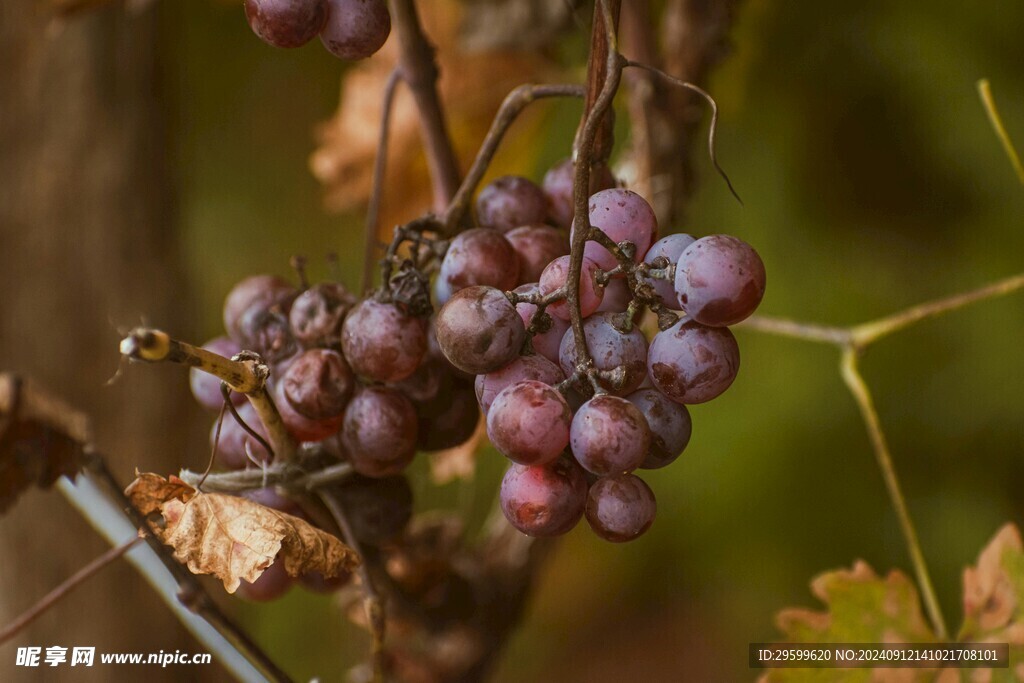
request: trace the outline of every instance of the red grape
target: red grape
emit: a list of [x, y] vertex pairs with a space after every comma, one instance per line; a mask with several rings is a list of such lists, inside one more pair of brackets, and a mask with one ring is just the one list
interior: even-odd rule
[[544, 223], [547, 213], [547, 201], [543, 192], [535, 183], [524, 177], [510, 175], [497, 178], [482, 189], [477, 197], [476, 206], [477, 218], [479, 225], [504, 232], [523, 225]]
[[[246, 451], [259, 461], [269, 463], [270, 455], [260, 444], [239, 425], [230, 412], [226, 412], [222, 423], [216, 458], [220, 464], [229, 469], [243, 469], [252, 463]], [[238, 414], [250, 428], [270, 443], [265, 427], [251, 404], [247, 402], [237, 408]], [[216, 420], [211, 430], [210, 439], [212, 445], [217, 429]]]
[[225, 329], [234, 340], [240, 342], [245, 341], [240, 328], [244, 316], [250, 308], [256, 307], [266, 310], [278, 305], [285, 306], [296, 294], [295, 288], [287, 281], [279, 277], [271, 275], [255, 275], [244, 279], [235, 285], [225, 299], [223, 318]]
[[[644, 258], [644, 262], [649, 264], [659, 257], [664, 257], [670, 265], [677, 263], [680, 256], [687, 247], [696, 240], [693, 236], [683, 233], [677, 233], [665, 237], [657, 241], [647, 252]], [[654, 289], [661, 303], [668, 308], [679, 310], [679, 304], [673, 280], [666, 280], [649, 278], [645, 279]]]
[[324, 27], [328, 13], [326, 0], [245, 0], [245, 11], [248, 22], [253, 32], [268, 44], [281, 48], [294, 48], [305, 44], [318, 34]]
[[[589, 258], [584, 258], [582, 264], [579, 291], [580, 306], [581, 316], [586, 317], [594, 313], [600, 305], [604, 294], [604, 288], [597, 283], [596, 275], [598, 268], [597, 264]], [[558, 258], [551, 262], [543, 271], [539, 281], [540, 292], [545, 295], [549, 294], [563, 287], [567, 281], [570, 267], [570, 256], [566, 255]], [[547, 306], [546, 311], [551, 314], [567, 321], [570, 317], [567, 300], [561, 300]]]
[[517, 357], [512, 362], [497, 370], [477, 376], [474, 383], [475, 395], [485, 416], [497, 395], [507, 387], [517, 382], [525, 380], [536, 380], [552, 386], [564, 380], [565, 376], [558, 366], [542, 356], [534, 354]]
[[[574, 165], [571, 159], [567, 158], [554, 165], [545, 175], [542, 186], [548, 202], [548, 215], [552, 222], [564, 228], [571, 227], [574, 211]], [[592, 168], [590, 176], [590, 194], [615, 187], [616, 182], [614, 177], [606, 165], [599, 165]]]
[[644, 414], [651, 433], [651, 446], [646, 458], [640, 466], [644, 469], [656, 469], [664, 467], [676, 460], [686, 447], [690, 439], [692, 431], [692, 421], [686, 406], [673, 401], [654, 388], [643, 388], [625, 397]]
[[[589, 198], [589, 216], [591, 225], [602, 230], [614, 243], [629, 241], [636, 246], [634, 261], [639, 264], [657, 232], [657, 222], [653, 211], [648, 203], [639, 195], [629, 190], [615, 188], [598, 192]], [[613, 254], [596, 242], [587, 242], [584, 254], [596, 262], [603, 270], [611, 270], [617, 266], [618, 262]]]
[[517, 254], [520, 266], [517, 284], [537, 282], [546, 265], [556, 258], [569, 253], [570, 247], [567, 234], [562, 230], [544, 225], [524, 225], [509, 231], [504, 235]]
[[307, 346], [332, 346], [340, 343], [340, 328], [345, 315], [354, 303], [352, 295], [339, 283], [324, 282], [314, 285], [299, 295], [293, 303], [289, 315], [289, 320], [293, 334], [298, 341]]
[[475, 286], [458, 291], [438, 312], [436, 320], [436, 332], [438, 344], [445, 356], [453, 365], [467, 373], [481, 374], [493, 371], [505, 365], [517, 356], [526, 338], [526, 331], [521, 318], [505, 295], [497, 289], [481, 286]]
[[630, 473], [600, 478], [589, 489], [585, 512], [588, 522], [597, 535], [606, 540], [614, 542], [624, 542], [632, 540], [640, 536], [652, 525], [656, 512], [656, 502], [653, 492], [643, 480]]
[[675, 279], [675, 289], [682, 308], [690, 318], [704, 325], [722, 327], [740, 322], [753, 313], [763, 298], [766, 280], [765, 268], [757, 252], [747, 243], [737, 238], [725, 235], [712, 235], [698, 240], [686, 248], [678, 260]]
[[653, 339], [648, 352], [648, 372], [656, 388], [674, 401], [686, 404], [695, 404], [710, 401], [725, 391], [733, 382], [738, 372], [740, 360], [738, 345], [730, 330], [723, 327], [708, 327], [692, 321], [681, 320], [670, 328], [658, 333]]
[[[597, 313], [584, 320], [584, 334], [589, 352], [597, 369], [604, 371], [613, 371], [620, 370], [622, 380], [619, 386], [612, 386], [609, 382], [602, 380], [608, 390], [617, 395], [625, 395], [637, 389], [643, 381], [647, 368], [647, 340], [635, 324], [627, 333], [619, 330], [614, 323], [616, 314], [610, 313]], [[565, 333], [560, 346], [559, 363], [567, 377], [574, 372], [577, 364], [575, 338], [571, 329]]]
[[291, 362], [278, 383], [282, 388], [282, 394], [288, 404], [301, 415], [314, 420], [332, 418], [342, 414], [354, 388], [355, 380], [350, 369], [340, 353], [327, 349], [311, 349], [304, 352]]
[[327, 22], [320, 35], [321, 40], [326, 49], [337, 57], [347, 60], [358, 60], [366, 58], [377, 52], [387, 40], [391, 29], [391, 18], [385, 0], [327, 0], [329, 10]]
[[522, 533], [537, 537], [547, 537], [561, 535], [571, 530], [582, 517], [586, 502], [587, 490], [586, 477], [577, 463], [569, 458], [563, 457], [550, 464], [531, 466], [512, 464], [503, 477], [499, 495], [502, 510], [509, 522]]
[[560, 393], [549, 385], [535, 380], [526, 380], [509, 385], [496, 396], [487, 417], [487, 430], [489, 438], [496, 448], [514, 462], [526, 465], [539, 465], [548, 463], [559, 457], [569, 443], [569, 433], [572, 415], [568, 405]]
[[463, 231], [453, 239], [441, 264], [436, 289], [438, 303], [443, 305], [453, 293], [470, 286], [477, 285], [491, 286], [504, 291], [510, 290], [518, 284], [520, 266], [519, 259], [513, 246], [505, 237], [496, 231], [482, 228]]
[[[343, 414], [338, 414], [333, 416], [313, 419], [299, 412], [287, 397], [285, 384], [279, 382], [273, 386], [272, 395], [286, 429], [297, 441], [313, 442], [320, 441], [338, 432], [342, 424]], [[307, 397], [311, 390], [303, 389]]]
[[393, 382], [401, 380], [412, 374], [419, 365], [427, 350], [426, 326], [423, 320], [403, 313], [395, 304], [366, 299], [355, 306], [345, 319], [342, 328], [342, 347], [345, 357], [357, 375], [380, 382]]
[[617, 474], [634, 470], [645, 460], [650, 444], [650, 431], [643, 415], [636, 406], [622, 398], [602, 393], [582, 405], [574, 416], [571, 427], [570, 440], [573, 455], [584, 469], [598, 475]]
[[436, 399], [415, 404], [419, 424], [417, 445], [421, 450], [429, 452], [456, 447], [466, 442], [475, 432], [480, 416], [480, 412], [472, 386], [460, 379], [449, 376], [443, 384]]
[[342, 432], [342, 442], [355, 471], [366, 476], [380, 477], [398, 474], [410, 464], [416, 452], [417, 428], [417, 417], [411, 402], [396, 390], [384, 387], [375, 386], [363, 388], [356, 392], [345, 411]]

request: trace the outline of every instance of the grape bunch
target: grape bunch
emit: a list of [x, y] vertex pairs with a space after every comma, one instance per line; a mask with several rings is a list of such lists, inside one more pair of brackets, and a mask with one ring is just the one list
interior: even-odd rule
[[[477, 226], [452, 239], [434, 282], [437, 342], [445, 358], [458, 370], [474, 377], [475, 392], [492, 444], [511, 461], [500, 489], [501, 508], [512, 525], [530, 536], [555, 536], [571, 530], [584, 515], [598, 536], [614, 542], [633, 540], [649, 529], [656, 512], [655, 495], [635, 470], [664, 468], [680, 456], [690, 440], [692, 424], [687, 405], [707, 402], [723, 393], [734, 381], [739, 367], [739, 349], [729, 327], [752, 314], [765, 294], [765, 269], [757, 253], [745, 241], [727, 235], [693, 236], [677, 233], [658, 239], [658, 223], [649, 204], [636, 193], [617, 187], [608, 169], [594, 169], [588, 220], [604, 237], [585, 242], [578, 294], [586, 356], [572, 329], [567, 297], [570, 268], [570, 238], [576, 228], [572, 209], [573, 163], [565, 160], [546, 173], [542, 187], [522, 177], [499, 178], [479, 192], [476, 207]], [[644, 307], [656, 314], [659, 328], [649, 341], [641, 328]]]
[[369, 57], [380, 49], [389, 36], [391, 28], [390, 14], [384, 0], [244, 0], [246, 18], [253, 32], [265, 42], [275, 47], [286, 48], [300, 47], [319, 35], [323, 46], [337, 57], [348, 60], [357, 60]]

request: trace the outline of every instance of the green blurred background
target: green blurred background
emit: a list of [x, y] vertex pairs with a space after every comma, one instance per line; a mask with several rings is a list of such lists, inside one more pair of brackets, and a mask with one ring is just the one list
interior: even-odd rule
[[[852, 324], [1024, 270], [1024, 195], [978, 103], [975, 81], [988, 76], [1010, 131], [1024, 141], [1024, 3], [931, 1], [800, 3], [751, 0], [740, 7], [734, 51], [708, 84], [722, 108], [718, 155], [746, 203], [738, 206], [698, 154], [701, 181], [684, 225], [665, 226], [671, 231], [734, 233], [757, 246], [768, 268], [769, 284], [761, 313], [824, 323]], [[744, 366], [733, 388], [718, 401], [693, 408], [694, 440], [677, 464], [646, 477], [659, 499], [658, 519], [648, 535], [626, 546], [606, 544], [582, 527], [567, 537], [548, 566], [524, 623], [500, 665], [500, 681], [748, 680], [746, 644], [777, 638], [772, 615], [784, 605], [817, 606], [807, 587], [812, 575], [863, 558], [879, 571], [911, 568], [858, 412], [838, 374], [838, 352], [830, 347], [739, 331]], [[325, 214], [320, 187], [307, 169], [315, 125], [333, 114], [342, 66], [316, 45], [293, 51], [274, 51], [253, 38], [236, 5], [187, 0], [163, 3], [166, 84], [173, 95], [172, 129], [181, 234], [195, 298], [189, 302], [205, 336], [219, 334], [220, 301], [233, 282], [253, 272], [287, 272], [290, 254], [307, 254], [314, 276], [324, 275], [323, 254], [339, 252], [346, 284], [358, 284], [362, 216]], [[948, 622], [959, 623], [960, 573], [1001, 524], [1024, 518], [1024, 357], [1024, 301], [1020, 295], [982, 304], [912, 328], [873, 347], [861, 366], [874, 394]], [[299, 677], [336, 672], [365, 652], [366, 638], [333, 610], [330, 600], [296, 590], [280, 603], [243, 608], [261, 643]], [[414, 471], [419, 509], [457, 508], [479, 518], [491, 503], [503, 468], [498, 455], [483, 453], [475, 482], [433, 487], [421, 462]], [[498, 157], [496, 172], [539, 176], [568, 146], [578, 108], [549, 108], [540, 135], [516, 141], [522, 152]]]

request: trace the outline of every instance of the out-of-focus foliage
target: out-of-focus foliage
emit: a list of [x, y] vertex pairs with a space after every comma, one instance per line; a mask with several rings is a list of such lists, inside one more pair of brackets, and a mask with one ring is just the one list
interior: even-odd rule
[[[685, 223], [662, 230], [735, 234], [757, 246], [769, 270], [763, 313], [820, 322], [853, 323], [1024, 270], [1024, 197], [988, 124], [973, 85], [988, 76], [1011, 134], [1024, 140], [1024, 5], [988, 0], [979, 3], [931, 2], [785, 3], [751, 0], [741, 6], [734, 51], [708, 85], [722, 107], [718, 155], [746, 202], [739, 207], [699, 153], [701, 185]], [[860, 556], [873, 566], [909, 569], [909, 562], [856, 408], [840, 382], [835, 349], [739, 331], [743, 366], [734, 387], [717, 402], [693, 408], [694, 438], [681, 460], [646, 477], [659, 499], [658, 519], [649, 533], [632, 544], [611, 546], [582, 531], [566, 538], [539, 586], [525, 628], [513, 639], [498, 676], [501, 681], [748, 680], [747, 643], [777, 638], [772, 615], [783, 605], [807, 605], [807, 579]], [[291, 51], [272, 50], [253, 38], [237, 5], [185, 0], [161, 5], [167, 20], [165, 76], [178, 94], [174, 117], [181, 220], [198, 298], [192, 305], [211, 336], [218, 330], [219, 303], [234, 280], [256, 271], [286, 272], [290, 253], [307, 253], [318, 277], [324, 252], [338, 250], [346, 284], [358, 283], [362, 215], [327, 215], [320, 187], [307, 168], [316, 124], [333, 116], [343, 66], [317, 46]], [[861, 365], [876, 401], [948, 622], [962, 621], [960, 575], [996, 526], [1024, 518], [1024, 420], [1022, 414], [1024, 307], [1019, 296], [982, 304], [917, 326], [874, 346]], [[285, 601], [244, 611], [262, 643], [299, 678], [338, 669], [364, 651], [366, 640], [332, 611], [329, 600], [294, 591]], [[492, 174], [521, 173], [538, 179], [549, 164], [567, 154], [579, 109], [576, 103], [544, 105], [540, 117], [517, 126], [499, 153]], [[434, 487], [424, 460], [412, 468], [419, 506], [459, 508], [478, 521], [490, 506], [503, 468], [499, 455], [485, 452], [473, 482]], [[461, 153], [472, 152], [485, 125], [455, 129]], [[447, 63], [444, 79], [463, 78], [479, 64], [467, 58]], [[470, 89], [449, 102], [452, 112], [482, 106]], [[392, 180], [384, 199], [392, 207], [412, 190]], [[561, 57], [578, 59], [581, 34], [569, 32]]]

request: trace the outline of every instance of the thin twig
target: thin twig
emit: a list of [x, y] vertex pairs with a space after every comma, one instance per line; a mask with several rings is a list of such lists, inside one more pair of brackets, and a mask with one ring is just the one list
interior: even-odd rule
[[946, 625], [933, 587], [915, 528], [912, 521], [903, 495], [884, 433], [869, 390], [857, 367], [857, 349], [848, 346], [842, 354], [841, 373], [846, 384], [857, 403], [869, 435], [879, 468], [882, 474], [890, 500], [895, 510], [921, 592], [925, 607], [934, 630], [940, 640], [946, 640], [948, 636]]
[[364, 226], [364, 259], [361, 286], [360, 291], [365, 295], [372, 286], [372, 278], [378, 244], [377, 237], [380, 206], [385, 176], [389, 137], [394, 99], [398, 85], [401, 80], [401, 71], [396, 68], [391, 73], [385, 85], [382, 106], [382, 110], [377, 150], [374, 165], [372, 185]]
[[842, 346], [851, 342], [851, 331], [847, 328], [843, 328], [821, 325], [765, 316], [755, 315], [733, 327], [740, 329], [747, 329], [809, 341], [835, 344]]
[[399, 45], [399, 67], [402, 78], [410, 89], [418, 109], [425, 150], [434, 190], [434, 209], [439, 212], [443, 211], [457, 190], [460, 176], [456, 157], [448, 132], [444, 114], [436, 87], [439, 74], [435, 57], [435, 49], [428, 41], [422, 29], [414, 0], [390, 0], [391, 13]]
[[991, 88], [988, 79], [980, 79], [977, 84], [978, 90], [991, 124], [1005, 151], [1021, 183], [1024, 184], [1024, 167], [999, 113], [991, 93]]
[[525, 84], [514, 88], [505, 99], [499, 109], [470, 169], [448, 207], [443, 221], [449, 233], [453, 232], [456, 226], [461, 223], [468, 210], [471, 199], [493, 158], [499, 145], [510, 126], [527, 106], [539, 99], [557, 97], [583, 97], [585, 93], [584, 86], [569, 84], [542, 85]]
[[288, 464], [273, 464], [263, 469], [250, 469], [209, 474], [203, 481], [202, 474], [185, 469], [179, 473], [179, 477], [186, 483], [194, 487], [201, 481], [205, 490], [210, 492], [239, 493], [269, 486], [280, 486], [293, 491], [310, 491], [321, 486], [343, 480], [351, 476], [353, 471], [349, 463], [339, 463], [311, 472], [307, 472], [296, 466]]
[[320, 490], [319, 497], [330, 512], [342, 533], [343, 539], [363, 560], [357, 569], [359, 574], [364, 594], [364, 606], [372, 639], [371, 654], [373, 665], [375, 683], [384, 683], [386, 622], [384, 604], [371, 576], [368, 559], [354, 533], [344, 508], [330, 492]]
[[6, 642], [34, 621], [46, 611], [80, 585], [142, 541], [142, 537], [135, 537], [115, 547], [111, 548], [75, 573], [47, 594], [28, 610], [22, 614], [0, 631], [0, 644]]

